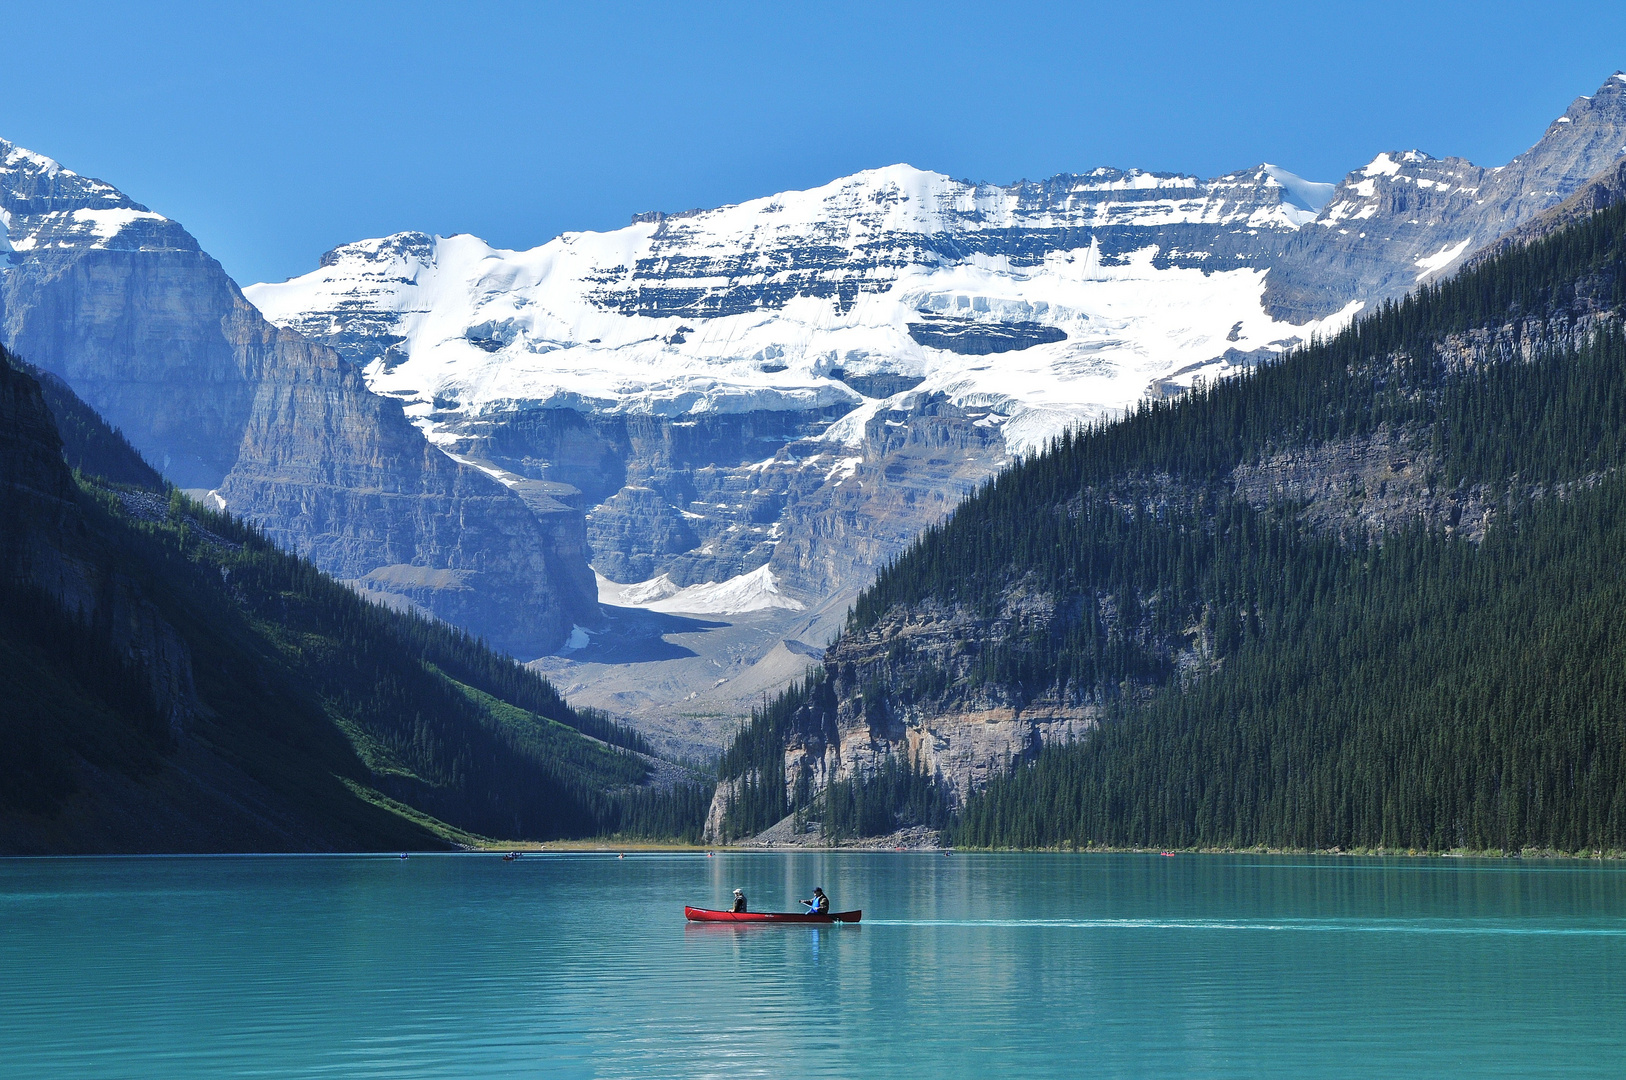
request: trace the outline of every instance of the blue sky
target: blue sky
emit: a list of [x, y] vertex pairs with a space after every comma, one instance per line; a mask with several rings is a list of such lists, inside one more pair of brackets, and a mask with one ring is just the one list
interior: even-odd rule
[[332, 245], [406, 229], [475, 233], [500, 246], [529, 247], [566, 230], [616, 228], [636, 211], [720, 205], [899, 161], [961, 177], [1002, 183], [1109, 164], [1213, 175], [1268, 160], [1316, 180], [1334, 180], [1381, 150], [1413, 148], [1499, 165], [1537, 139], [1551, 119], [1626, 63], [1626, 5], [1457, 3], [1313, 4], [1052, 3], [592, 4], [327, 3], [315, 4], [37, 4], [8, 8], [0, 135], [107, 181], [185, 224], [242, 283], [303, 273]]

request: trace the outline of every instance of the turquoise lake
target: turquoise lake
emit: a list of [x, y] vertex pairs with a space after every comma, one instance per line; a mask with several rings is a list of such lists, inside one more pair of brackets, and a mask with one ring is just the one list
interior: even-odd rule
[[[491, 855], [0, 860], [0, 1076], [11, 1077], [995, 1077], [1508, 1077], [1626, 1075], [1626, 867], [1611, 863], [1499, 860], [1117, 855], [719, 854], [535, 854], [508, 864]], [[738, 886], [757, 910], [790, 910], [820, 884], [840, 909], [863, 908], [862, 926], [715, 927], [684, 924], [683, 904], [723, 907]]]

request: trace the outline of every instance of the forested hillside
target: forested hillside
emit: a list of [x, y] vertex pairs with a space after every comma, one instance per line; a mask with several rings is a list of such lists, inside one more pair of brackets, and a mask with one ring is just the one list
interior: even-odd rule
[[[922, 816], [919, 781], [934, 780], [958, 810], [952, 834], [967, 844], [1563, 849], [1626, 849], [1626, 643], [1616, 625], [1625, 591], [1626, 344], [1618, 314], [1626, 301], [1626, 205], [1618, 205], [1360, 319], [1348, 331], [1247, 374], [1073, 435], [998, 477], [878, 577], [812, 683], [764, 711], [727, 761], [719, 818], [738, 836], [797, 806], [811, 817], [851, 818], [836, 803], [887, 802], [887, 827]], [[1076, 740], [1035, 735], [985, 787], [943, 769], [977, 717], [1007, 721], [1038, 711], [1088, 729]]]
[[196, 504], [160, 482], [118, 434], [58, 383], [45, 387], [5, 356], [0, 371], [5, 488], [0, 493], [0, 551], [6, 562], [0, 635], [0, 851], [269, 850], [443, 846], [463, 833], [500, 838], [551, 838], [630, 830], [673, 832], [666, 819], [693, 818], [694, 790], [665, 795], [640, 789], [649, 774], [642, 737], [599, 714], [572, 711], [543, 678], [446, 625], [367, 603], [299, 558], [280, 551], [239, 520]]

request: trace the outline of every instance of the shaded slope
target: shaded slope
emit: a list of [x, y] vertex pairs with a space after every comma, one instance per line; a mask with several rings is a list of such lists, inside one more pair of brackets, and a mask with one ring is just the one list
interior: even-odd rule
[[[576, 715], [543, 680], [454, 629], [368, 604], [303, 560], [279, 551], [247, 525], [186, 500], [180, 493], [73, 477], [40, 385], [8, 360], [0, 366], [0, 458], [6, 483], [0, 501], [0, 547], [7, 569], [0, 635], [0, 692], [8, 704], [0, 730], [0, 851], [175, 850], [293, 850], [441, 845], [460, 828], [492, 836], [541, 837], [590, 833], [616, 828], [621, 810], [610, 792], [640, 783], [648, 767], [577, 729], [635, 744], [637, 738], [598, 717]], [[111, 470], [139, 474], [140, 460], [127, 453]], [[93, 441], [104, 451], [121, 445], [101, 431]]]

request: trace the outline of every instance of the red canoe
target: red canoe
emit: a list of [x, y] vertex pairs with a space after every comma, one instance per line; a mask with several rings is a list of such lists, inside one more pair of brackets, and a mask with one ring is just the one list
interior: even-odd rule
[[739, 912], [700, 909], [685, 906], [686, 920], [697, 922], [768, 923], [806, 923], [825, 924], [838, 922], [849, 923], [859, 923], [863, 911], [859, 910], [818, 915], [805, 913]]

